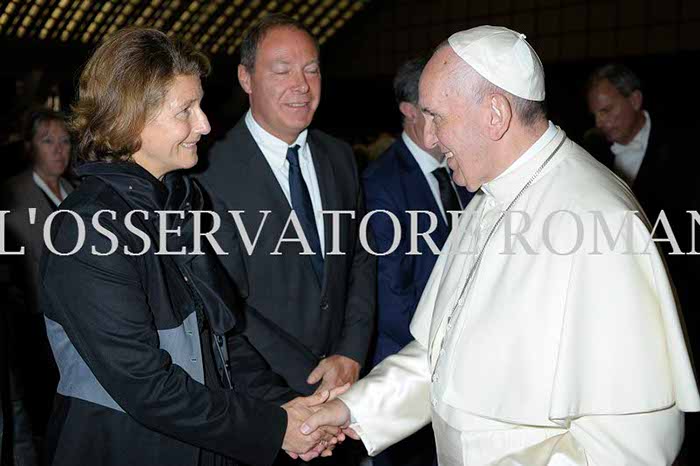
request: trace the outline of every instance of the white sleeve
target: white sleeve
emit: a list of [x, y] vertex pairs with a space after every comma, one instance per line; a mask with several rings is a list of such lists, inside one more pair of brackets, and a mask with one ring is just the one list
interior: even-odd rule
[[367, 376], [356, 383], [344, 394], [339, 397], [349, 408], [354, 421], [351, 426], [361, 438], [369, 454], [374, 456], [393, 444], [410, 435], [429, 423], [431, 418], [431, 406], [429, 401], [430, 379], [427, 351], [417, 341], [413, 341], [396, 354], [387, 358], [372, 370]]

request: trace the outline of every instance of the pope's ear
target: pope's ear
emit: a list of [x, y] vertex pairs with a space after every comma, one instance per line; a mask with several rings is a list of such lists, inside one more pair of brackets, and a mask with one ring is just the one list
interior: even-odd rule
[[500, 94], [492, 94], [485, 99], [488, 103], [488, 120], [487, 124], [488, 132], [488, 136], [493, 140], [500, 140], [509, 128], [513, 116], [512, 113], [512, 108], [507, 98]]
[[244, 65], [240, 64], [238, 66], [237, 73], [239, 82], [244, 91], [248, 94], [251, 94], [251, 76], [249, 71]]
[[413, 122], [416, 118], [419, 111], [416, 106], [408, 102], [401, 102], [399, 105], [399, 109], [404, 118], [409, 121]]

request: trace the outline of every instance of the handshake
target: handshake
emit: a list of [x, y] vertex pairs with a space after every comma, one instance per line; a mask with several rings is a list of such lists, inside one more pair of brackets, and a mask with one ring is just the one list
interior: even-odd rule
[[307, 397], [298, 397], [281, 406], [287, 413], [287, 427], [283, 441], [282, 448], [289, 456], [307, 461], [320, 456], [324, 457], [331, 456], [336, 445], [344, 441], [348, 437], [359, 440], [359, 436], [349, 427], [350, 421], [350, 411], [343, 402], [334, 398], [346, 391], [350, 385], [346, 384], [332, 390], [324, 390]]

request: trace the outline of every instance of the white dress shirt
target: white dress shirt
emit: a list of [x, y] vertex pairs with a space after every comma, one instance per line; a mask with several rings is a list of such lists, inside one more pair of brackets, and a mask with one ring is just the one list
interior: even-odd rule
[[[53, 192], [39, 175], [35, 172], [32, 173], [34, 183], [40, 188], [53, 203], [55, 207], [58, 207], [62, 201]], [[64, 200], [67, 196], [67, 193], [64, 187], [62, 179], [59, 179], [59, 183], [61, 196]]]
[[651, 120], [648, 112], [644, 110], [645, 120], [645, 124], [641, 129], [629, 143], [625, 145], [614, 143], [611, 147], [611, 151], [614, 155], [613, 171], [631, 186], [634, 182], [637, 176], [645, 155], [648, 144], [651, 126]]
[[[446, 157], [440, 162], [427, 152], [421, 148], [410, 138], [406, 132], [403, 132], [401, 136], [403, 141], [418, 164], [429, 186], [442, 215], [444, 221], [447, 223], [447, 217], [441, 199], [439, 189], [439, 184], [436, 177], [431, 173], [438, 168], [448, 169]], [[451, 178], [450, 179], [454, 190], [461, 208], [465, 208], [464, 207]]]
[[295, 145], [299, 145], [299, 161], [301, 173], [308, 189], [312, 204], [322, 253], [325, 257], [324, 238], [324, 221], [322, 213], [322, 204], [319, 185], [309, 145], [307, 143], [308, 130], [302, 131], [294, 142], [290, 145], [269, 133], [258, 124], [249, 109], [245, 117], [246, 126], [263, 154], [291, 207], [291, 198], [289, 180], [289, 163], [286, 158], [288, 148]]

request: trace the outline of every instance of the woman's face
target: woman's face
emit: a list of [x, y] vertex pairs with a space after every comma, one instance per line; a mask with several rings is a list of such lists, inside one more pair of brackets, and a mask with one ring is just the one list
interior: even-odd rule
[[207, 118], [200, 106], [203, 95], [201, 84], [199, 77], [190, 75], [179, 75], [173, 82], [155, 116], [149, 120], [141, 133], [141, 147], [133, 157], [136, 162], [148, 171], [155, 177], [160, 179], [164, 175], [173, 170], [190, 168], [194, 166], [198, 160], [197, 151], [197, 143], [202, 135], [210, 133], [210, 126]]
[[33, 159], [33, 168], [42, 177], [47, 178], [60, 177], [66, 170], [69, 163], [71, 144], [69, 135], [63, 122], [55, 120], [40, 122], [31, 142]]

